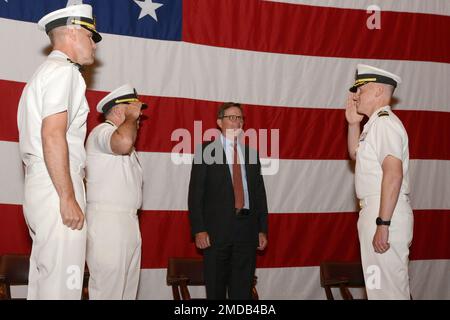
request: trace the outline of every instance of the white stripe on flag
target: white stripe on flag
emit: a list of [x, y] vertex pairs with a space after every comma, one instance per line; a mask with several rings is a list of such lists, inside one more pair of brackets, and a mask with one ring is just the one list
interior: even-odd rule
[[0, 203], [5, 204], [23, 204], [23, 192], [24, 172], [22, 162], [19, 151], [19, 144], [15, 142], [0, 141], [0, 163]]
[[[346, 160], [279, 160], [279, 172], [275, 175], [264, 177], [267, 193], [269, 209], [270, 213], [349, 212], [357, 211], [353, 182], [354, 178], [350, 162]], [[162, 153], [140, 152], [139, 154], [144, 172], [143, 210], [187, 210], [187, 196], [191, 165], [187, 164], [176, 165], [172, 162], [170, 153]], [[450, 161], [428, 160], [414, 160], [410, 162], [411, 194], [413, 209], [450, 209], [450, 199], [445, 191], [450, 180]], [[6, 142], [0, 142], [0, 154], [9, 156], [0, 158], [0, 173], [2, 177], [0, 184], [0, 203], [11, 204], [21, 204], [23, 200], [23, 171], [18, 152], [18, 143]], [[428, 179], [428, 176], [437, 177], [433, 180]]]

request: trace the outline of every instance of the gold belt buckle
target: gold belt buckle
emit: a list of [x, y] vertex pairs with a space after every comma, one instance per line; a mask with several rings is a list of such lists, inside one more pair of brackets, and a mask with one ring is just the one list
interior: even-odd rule
[[359, 205], [360, 209], [363, 209], [364, 205], [364, 199], [360, 199], [359, 201]]

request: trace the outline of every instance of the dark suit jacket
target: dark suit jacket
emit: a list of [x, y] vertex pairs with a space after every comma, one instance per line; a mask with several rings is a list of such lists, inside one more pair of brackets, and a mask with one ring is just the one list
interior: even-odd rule
[[[268, 213], [266, 195], [264, 183], [261, 173], [261, 165], [256, 151], [245, 145], [245, 165], [249, 198], [249, 206], [250, 214], [246, 216], [236, 216], [234, 209], [234, 195], [231, 174], [220, 138], [213, 141], [205, 143], [197, 150], [192, 167], [189, 187], [188, 204], [192, 235], [204, 231], [208, 232], [212, 244], [229, 243], [233, 241], [258, 243], [258, 232], [267, 233], [268, 229], [267, 217]], [[202, 154], [211, 156], [213, 158], [202, 157]]]

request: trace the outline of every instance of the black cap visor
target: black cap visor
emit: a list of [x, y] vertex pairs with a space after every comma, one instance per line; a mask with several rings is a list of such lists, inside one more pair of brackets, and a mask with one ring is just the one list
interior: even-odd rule
[[355, 93], [357, 90], [357, 88], [371, 82], [380, 83], [391, 85], [396, 89], [397, 83], [394, 79], [382, 75], [374, 74], [361, 74], [363, 75], [358, 75], [353, 86], [349, 89], [349, 91]]
[[133, 102], [140, 102], [142, 103], [141, 110], [144, 109], [148, 108], [148, 104], [143, 103], [138, 99], [136, 94], [128, 94], [130, 95], [125, 95], [118, 97], [115, 98], [106, 103], [102, 108], [103, 113], [107, 113], [111, 108], [119, 104], [129, 104]]
[[93, 35], [92, 39], [96, 44], [102, 40], [102, 36], [96, 31], [95, 27], [95, 23], [93, 19], [82, 17], [76, 17], [70, 16], [72, 17], [65, 17], [54, 20], [50, 22], [45, 26], [45, 30], [47, 34], [53, 29], [57, 27], [64, 26], [75, 25], [79, 25], [92, 33]]

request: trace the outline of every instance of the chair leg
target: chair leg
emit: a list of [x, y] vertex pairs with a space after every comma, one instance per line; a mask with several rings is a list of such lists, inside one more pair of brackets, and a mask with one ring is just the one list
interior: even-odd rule
[[182, 281], [180, 285], [180, 289], [182, 298], [184, 300], [191, 300], [191, 297], [189, 291], [187, 287], [187, 283], [188, 282]]
[[90, 276], [89, 272], [85, 271], [83, 278], [82, 296], [82, 300], [89, 300], [89, 280]]
[[330, 287], [329, 286], [325, 286], [325, 291], [327, 299], [328, 300], [334, 300], [334, 298]]
[[339, 288], [340, 288], [341, 293], [344, 300], [353, 300], [353, 297], [349, 289], [345, 285], [341, 284]]
[[173, 299], [176, 300], [181, 300], [180, 294], [179, 292], [178, 285], [172, 285], [172, 289]]
[[7, 281], [5, 285], [6, 293], [6, 300], [10, 300], [12, 299], [11, 294], [10, 285]]
[[6, 300], [7, 298], [7, 292], [6, 285], [3, 281], [1, 282], [0, 283], [0, 300]]
[[89, 300], [89, 296], [88, 287], [83, 287], [82, 290], [82, 300]]

